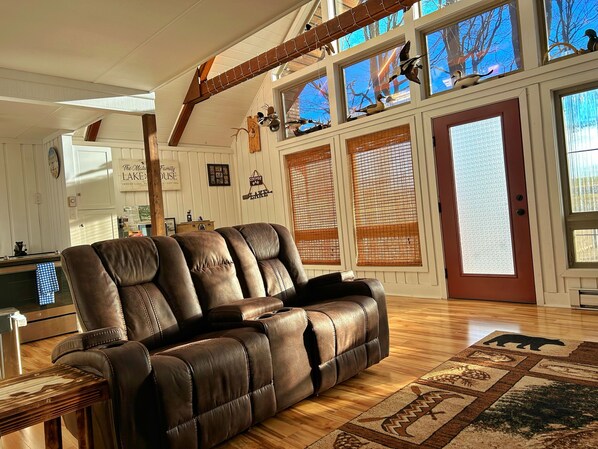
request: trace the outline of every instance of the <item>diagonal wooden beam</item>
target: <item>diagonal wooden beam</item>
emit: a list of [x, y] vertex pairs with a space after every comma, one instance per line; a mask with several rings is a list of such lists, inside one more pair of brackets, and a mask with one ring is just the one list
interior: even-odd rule
[[319, 25], [243, 63], [208, 80], [201, 82], [198, 89], [192, 95], [188, 95], [185, 104], [196, 104], [203, 101], [216, 94], [257, 76], [331, 42], [400, 10], [407, 10], [419, 0], [369, 0]]
[[85, 132], [84, 141], [95, 142], [97, 138], [100, 128], [102, 120], [99, 120], [89, 125], [88, 125]]
[[197, 96], [201, 96], [201, 84], [205, 81], [214, 62], [215, 56], [204, 63], [196, 70], [189, 87], [187, 94], [169, 138], [169, 146], [177, 146], [181, 138], [189, 120], [194, 107], [194, 103], [191, 103], [189, 99], [196, 98]]

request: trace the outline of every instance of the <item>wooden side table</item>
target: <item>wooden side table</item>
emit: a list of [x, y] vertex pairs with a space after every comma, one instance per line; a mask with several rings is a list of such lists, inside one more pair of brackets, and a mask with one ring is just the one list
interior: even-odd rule
[[61, 416], [76, 411], [79, 448], [93, 449], [93, 441], [91, 417], [91, 405], [109, 399], [108, 382], [104, 379], [66, 365], [56, 365], [49, 368], [24, 375], [0, 381], [0, 436], [43, 422], [45, 434], [45, 445], [47, 449], [62, 449]]

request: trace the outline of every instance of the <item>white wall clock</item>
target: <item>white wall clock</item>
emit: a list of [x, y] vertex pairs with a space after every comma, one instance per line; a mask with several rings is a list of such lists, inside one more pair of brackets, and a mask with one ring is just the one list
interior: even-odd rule
[[60, 174], [61, 165], [60, 164], [60, 159], [56, 147], [50, 147], [48, 153], [48, 163], [50, 172], [54, 178], [58, 178]]

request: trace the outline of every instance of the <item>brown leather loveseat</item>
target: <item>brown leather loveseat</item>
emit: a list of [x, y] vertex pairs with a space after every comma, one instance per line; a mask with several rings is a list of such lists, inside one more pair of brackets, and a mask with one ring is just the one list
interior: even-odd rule
[[94, 439], [98, 447], [137, 448], [210, 448], [308, 396], [325, 390], [365, 369], [388, 355], [388, 326], [384, 293], [380, 283], [374, 280], [353, 280], [349, 274], [331, 274], [308, 280], [290, 235], [283, 226], [261, 223], [217, 230], [178, 234], [174, 237], [135, 238], [109, 241], [69, 248], [63, 252], [63, 268], [67, 276], [83, 332], [66, 339], [54, 349], [53, 362], [72, 365], [105, 377], [109, 382], [112, 400], [94, 409]]

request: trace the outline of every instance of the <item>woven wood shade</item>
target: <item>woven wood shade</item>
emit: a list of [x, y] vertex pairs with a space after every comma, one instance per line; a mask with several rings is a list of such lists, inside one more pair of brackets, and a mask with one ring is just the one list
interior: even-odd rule
[[357, 252], [357, 266], [422, 266], [419, 234], [409, 126], [405, 125], [348, 140], [347, 145], [352, 173], [354, 211], [355, 217]]
[[340, 265], [340, 251], [330, 147], [327, 145], [285, 156], [289, 174], [294, 236], [303, 264], [332, 265]]

